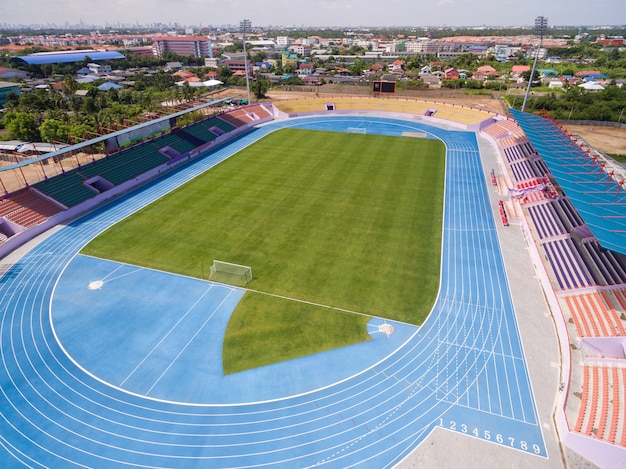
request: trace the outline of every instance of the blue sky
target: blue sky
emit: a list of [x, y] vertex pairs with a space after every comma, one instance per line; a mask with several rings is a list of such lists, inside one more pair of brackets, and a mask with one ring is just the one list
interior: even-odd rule
[[626, 5], [623, 0], [378, 0], [321, 0], [305, 1], [283, 0], [52, 0], [30, 0], [26, 3], [7, 0], [0, 0], [0, 23], [18, 24], [77, 23], [81, 20], [88, 24], [114, 24], [121, 22], [128, 24], [175, 23], [191, 25], [216, 26], [239, 23], [240, 19], [250, 19], [253, 25], [312, 26], [482, 26], [533, 26], [536, 16], [546, 16], [550, 25], [626, 25]]

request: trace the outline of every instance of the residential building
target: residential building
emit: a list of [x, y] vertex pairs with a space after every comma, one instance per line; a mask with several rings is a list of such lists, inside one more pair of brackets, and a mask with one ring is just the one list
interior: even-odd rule
[[0, 79], [27, 79], [29, 76], [27, 72], [22, 70], [10, 68], [0, 67]]
[[395, 60], [389, 65], [389, 69], [390, 73], [402, 74], [404, 65], [404, 61], [400, 60]]
[[519, 46], [515, 46], [497, 45], [495, 47], [494, 56], [497, 61], [503, 63], [514, 61], [516, 61], [519, 55], [522, 51], [522, 48]]
[[279, 48], [286, 49], [290, 46], [293, 41], [290, 37], [286, 36], [280, 36], [276, 38], [276, 47]]
[[305, 76], [301, 78], [302, 82], [306, 85], [319, 85], [321, 81], [320, 77], [312, 75], [308, 75], [310, 76]]
[[626, 39], [621, 36], [616, 36], [608, 37], [601, 35], [599, 39], [596, 40], [596, 43], [599, 43], [608, 48], [617, 47], [622, 47], [626, 46]]
[[179, 70], [179, 71], [172, 73], [172, 76], [176, 78], [178, 80], [186, 80], [192, 77], [195, 77], [195, 74], [189, 71]]
[[302, 43], [297, 43], [293, 42], [288, 48], [289, 51], [293, 53], [297, 54], [301, 56], [309, 56], [311, 52], [311, 50], [310, 46]]
[[444, 71], [444, 78], [448, 80], [454, 80], [459, 79], [459, 75], [460, 75], [459, 71], [452, 67], [453, 68], [449, 68]]
[[522, 75], [522, 74], [526, 72], [530, 72], [531, 68], [530, 65], [513, 65], [511, 70], [511, 74], [512, 78], [517, 79], [519, 79]]
[[[244, 75], [245, 77], [246, 71], [246, 60], [242, 59], [228, 59], [223, 62], [223, 65], [227, 67], [233, 74]], [[250, 78], [254, 75], [253, 64], [249, 61], [247, 63], [247, 73]]]
[[158, 36], [154, 38], [153, 50], [154, 55], [161, 56], [166, 52], [172, 52], [182, 56], [209, 57], [213, 57], [211, 40], [204, 36]]
[[182, 67], [182, 63], [178, 62], [169, 62], [165, 65], [165, 69], [168, 71], [175, 71], [182, 70], [183, 66]]
[[285, 68], [289, 66], [293, 67], [294, 69], [297, 67], [298, 57], [296, 53], [283, 52], [282, 55], [282, 61], [281, 63], [283, 68]]
[[480, 67], [473, 73], [472, 78], [476, 80], [484, 80], [490, 78], [495, 78], [500, 76], [496, 69], [489, 65], [485, 65]]
[[306, 76], [308, 75], [312, 75], [313, 71], [313, 64], [311, 63], [300, 63], [298, 66], [298, 76], [302, 75]]
[[442, 73], [443, 72], [435, 72], [438, 74], [432, 73], [434, 74], [420, 74], [419, 76], [422, 81], [427, 85], [428, 85], [428, 88], [440, 88], [441, 86], [441, 77], [438, 75]]
[[437, 55], [438, 58], [442, 60], [451, 61], [456, 59], [466, 54], [466, 52], [460, 51], [439, 51]]
[[438, 44], [437, 40], [433, 40], [428, 38], [417, 38], [417, 39], [408, 41], [405, 43], [406, 53], [412, 53], [419, 54], [424, 56], [427, 55], [436, 55], [438, 51]]
[[111, 66], [106, 64], [103, 65], [94, 63], [90, 63], [86, 66], [91, 72], [93, 74], [110, 73], [112, 70]]

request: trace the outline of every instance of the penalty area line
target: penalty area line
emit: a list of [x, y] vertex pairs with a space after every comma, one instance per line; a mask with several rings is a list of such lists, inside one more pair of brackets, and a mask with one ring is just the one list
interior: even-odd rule
[[300, 299], [252, 289], [246, 288], [241, 288], [247, 291], [282, 299], [289, 301], [292, 301], [319, 307], [336, 311], [359, 315], [367, 317], [375, 318], [386, 321], [390, 321], [398, 324], [402, 324], [413, 327], [422, 327], [418, 325], [394, 319], [387, 318], [384, 316], [369, 314], [357, 311], [341, 308]]
[[352, 310], [341, 308], [328, 305], [317, 303], [310, 301], [285, 296], [257, 290], [251, 289], [246, 289], [247, 291], [277, 298], [309, 305], [342, 312], [364, 316], [369, 317], [376, 317], [372, 315]]

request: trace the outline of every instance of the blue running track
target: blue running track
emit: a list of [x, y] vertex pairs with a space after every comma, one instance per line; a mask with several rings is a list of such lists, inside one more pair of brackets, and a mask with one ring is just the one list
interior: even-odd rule
[[[392, 467], [408, 455], [438, 426], [543, 458], [547, 456], [519, 334], [475, 135], [468, 132], [448, 131], [409, 120], [354, 116], [324, 116], [273, 122], [260, 127], [187, 166], [62, 228], [33, 248], [0, 279], [0, 459], [5, 467], [212, 467]], [[63, 305], [72, 300], [68, 288], [74, 278], [86, 282], [117, 274], [134, 274], [131, 266], [109, 266], [76, 253], [103, 230], [184, 183], [272, 131], [288, 126], [343, 131], [350, 127], [367, 127], [367, 132], [399, 136], [404, 132], [425, 133], [428, 138], [440, 138], [447, 147], [446, 179], [441, 284], [438, 299], [427, 321], [419, 328], [399, 327], [395, 342], [372, 360], [356, 361], [350, 347], [336, 353], [352, 358], [348, 374], [324, 376], [329, 355], [306, 357], [310, 381], [300, 376], [269, 389], [255, 387], [265, 375], [213, 384], [226, 390], [200, 398], [188, 389], [177, 390], [174, 379], [156, 380], [139, 367], [119, 361], [119, 376], [96, 360], [88, 365], [90, 346], [71, 325]], [[187, 278], [187, 284], [171, 276], [169, 282], [195, 290], [208, 310], [232, 309], [243, 292], [236, 289], [213, 288], [210, 283]], [[88, 313], [94, 306], [87, 297], [76, 297], [74, 308]], [[80, 271], [81, 262], [102, 270], [99, 274]], [[275, 365], [273, 371], [294, 370], [292, 363]], [[110, 329], [102, 339], [114, 342], [115, 330]], [[190, 322], [190, 330], [202, 330], [202, 324]], [[141, 272], [153, 279], [166, 273]], [[120, 301], [119, 309], [138, 300]], [[212, 296], [221, 290], [219, 302]]]

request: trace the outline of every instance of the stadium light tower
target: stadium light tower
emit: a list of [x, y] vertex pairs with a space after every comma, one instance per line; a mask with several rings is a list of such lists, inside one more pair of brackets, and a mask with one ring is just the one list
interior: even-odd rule
[[522, 106], [521, 111], [524, 112], [528, 98], [539, 55], [542, 44], [543, 37], [547, 30], [547, 18], [543, 16], [540, 16], [535, 19], [535, 32], [540, 36], [539, 44], [537, 48], [530, 76], [529, 81], [525, 95]]
[[245, 76], [246, 81], [247, 99], [249, 105], [251, 102], [248, 68], [248, 60], [246, 46], [246, 33], [251, 33], [251, 21], [246, 19], [245, 19], [240, 22], [240, 31], [243, 37], [243, 46], [244, 58]]

